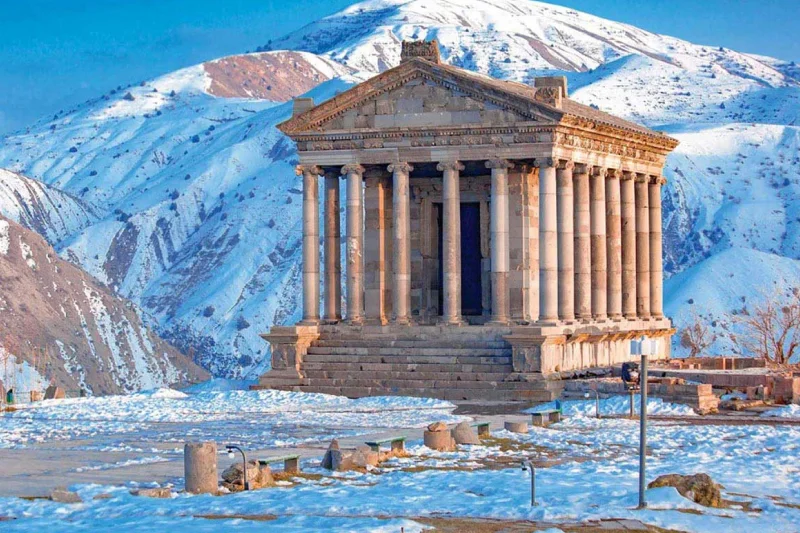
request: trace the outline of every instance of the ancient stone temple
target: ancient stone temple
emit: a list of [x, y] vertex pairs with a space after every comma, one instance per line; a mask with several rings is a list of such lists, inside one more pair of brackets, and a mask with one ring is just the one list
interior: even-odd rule
[[[272, 369], [261, 378], [260, 386], [360, 396], [382, 394], [430, 395], [448, 399], [549, 399], [559, 386], [550, 378], [570, 370], [609, 365], [630, 360], [630, 339], [643, 335], [663, 338], [660, 357], [667, 357], [672, 327], [662, 308], [662, 167], [677, 140], [569, 99], [565, 77], [537, 77], [531, 85], [497, 80], [440, 62], [436, 42], [403, 42], [401, 64], [320, 104], [308, 98], [295, 99], [293, 117], [279, 126], [297, 145], [303, 188], [303, 319], [297, 325], [274, 327], [265, 337], [272, 349]], [[340, 220], [341, 205], [345, 207], [344, 240]]]

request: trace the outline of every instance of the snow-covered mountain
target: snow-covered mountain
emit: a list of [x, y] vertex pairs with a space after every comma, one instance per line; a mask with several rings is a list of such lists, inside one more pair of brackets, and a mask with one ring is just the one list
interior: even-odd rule
[[132, 304], [112, 294], [76, 266], [60, 258], [52, 247], [38, 234], [0, 215], [0, 333], [0, 381], [7, 388], [13, 388], [19, 392], [42, 389], [50, 377], [74, 396], [82, 389], [90, 394], [102, 394], [132, 392], [179, 383], [194, 382], [207, 378], [207, 373], [162, 340], [143, 324]]
[[[402, 39], [438, 39], [444, 61], [497, 77], [527, 82], [544, 73], [566, 72], [573, 99], [668, 132], [682, 141], [666, 169], [666, 266], [669, 275], [683, 272], [667, 283], [667, 310], [680, 321], [692, 308], [715, 319], [764, 292], [798, 283], [792, 277], [799, 256], [797, 199], [800, 180], [797, 119], [800, 112], [800, 69], [787, 62], [659, 35], [566, 8], [521, 0], [370, 0], [309, 25], [269, 45], [289, 50], [229, 57], [176, 72], [139, 85], [118, 90], [10, 136], [0, 142], [0, 165], [43, 181], [90, 204], [98, 217], [86, 227], [55, 239], [56, 249], [156, 317], [161, 334], [183, 348], [193, 346], [204, 365], [216, 374], [238, 376], [264, 368], [266, 345], [257, 335], [273, 324], [295, 321], [299, 314], [300, 186], [292, 170], [296, 156], [292, 144], [273, 127], [290, 114], [289, 97], [309, 92], [318, 102], [364, 78], [398, 63]], [[720, 307], [714, 273], [724, 257], [746, 257], [730, 250], [751, 251], [758, 260], [738, 262], [742, 280], [759, 280], [757, 284], [742, 284], [730, 305]], [[730, 347], [723, 338], [719, 350]]]

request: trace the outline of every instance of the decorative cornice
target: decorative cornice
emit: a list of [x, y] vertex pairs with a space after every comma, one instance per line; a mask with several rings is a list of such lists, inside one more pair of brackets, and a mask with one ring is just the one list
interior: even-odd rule
[[352, 174], [356, 174], [362, 176], [365, 171], [364, 167], [357, 163], [353, 163], [345, 165], [341, 168], [341, 174], [343, 175]]
[[463, 171], [466, 167], [458, 161], [446, 161], [444, 162], [439, 162], [437, 165], [437, 171]]
[[314, 175], [318, 176], [323, 174], [324, 172], [322, 168], [316, 165], [297, 165], [295, 168], [295, 174], [298, 176], [307, 174]]
[[557, 163], [557, 169], [560, 170], [572, 170], [574, 167], [574, 162], [570, 160], [564, 159], [559, 159]]
[[504, 159], [490, 159], [492, 160], [487, 160], [485, 164], [486, 168], [491, 169], [506, 169], [506, 170], [514, 168], [514, 163], [508, 160]]
[[552, 168], [556, 166], [556, 162], [554, 158], [547, 157], [545, 158], [536, 158], [533, 163], [535, 167], [542, 169], [545, 168]]
[[414, 169], [412, 165], [406, 162], [397, 162], [389, 164], [387, 168], [389, 172], [396, 173], [400, 173], [407, 174], [413, 171]]

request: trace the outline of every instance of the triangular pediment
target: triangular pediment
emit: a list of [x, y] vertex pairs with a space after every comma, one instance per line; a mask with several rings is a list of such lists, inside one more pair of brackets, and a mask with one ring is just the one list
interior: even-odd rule
[[279, 127], [287, 135], [359, 130], [376, 130], [402, 128], [428, 128], [460, 126], [507, 126], [515, 124], [536, 122], [549, 123], [558, 122], [562, 114], [560, 110], [535, 101], [535, 89], [485, 77], [447, 65], [435, 64], [422, 59], [413, 59], [362, 83], [282, 123]]

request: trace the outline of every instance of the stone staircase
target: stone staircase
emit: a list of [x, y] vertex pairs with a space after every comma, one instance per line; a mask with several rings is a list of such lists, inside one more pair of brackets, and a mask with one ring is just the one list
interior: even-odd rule
[[259, 388], [317, 392], [357, 397], [381, 395], [400, 395], [438, 398], [448, 400], [533, 401], [549, 401], [561, 394], [562, 382], [547, 380], [539, 375], [520, 375], [513, 372], [511, 346], [499, 335], [487, 336], [485, 331], [471, 335], [460, 330], [457, 341], [443, 332], [438, 336], [436, 328], [424, 335], [417, 329], [413, 336], [385, 333], [370, 335], [363, 332], [349, 337], [322, 332], [319, 339], [313, 342], [303, 360], [301, 371], [304, 376], [298, 385], [287, 385], [262, 378]]

